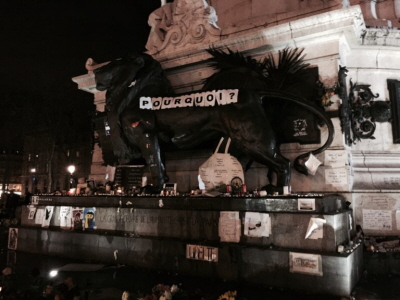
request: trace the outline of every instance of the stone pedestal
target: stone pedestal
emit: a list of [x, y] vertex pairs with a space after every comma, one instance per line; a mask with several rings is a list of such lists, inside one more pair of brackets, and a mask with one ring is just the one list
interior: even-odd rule
[[[253, 198], [229, 197], [215, 198], [193, 197], [122, 197], [118, 196], [72, 197], [38, 196], [38, 210], [51, 205], [54, 209], [49, 228], [43, 228], [32, 219], [28, 219], [29, 209], [24, 206], [19, 230], [17, 251], [36, 253], [109, 263], [115, 262], [114, 251], [118, 249], [118, 262], [124, 264], [156, 270], [162, 270], [202, 277], [224, 279], [240, 282], [300, 290], [311, 293], [323, 293], [348, 297], [363, 272], [362, 247], [356, 244], [342, 253], [337, 252], [338, 245], [347, 245], [353, 232], [354, 225], [350, 216], [352, 211], [345, 208], [345, 199], [339, 195], [291, 195], [283, 197]], [[83, 231], [60, 229], [60, 214], [62, 206], [92, 207], [95, 212], [96, 229]], [[254, 236], [248, 235], [250, 228], [246, 228], [246, 214], [255, 212], [269, 216], [271, 228], [269, 236]], [[221, 230], [227, 230], [220, 219], [223, 212], [236, 212], [238, 217], [236, 232], [238, 240], [226, 242], [222, 241]], [[322, 237], [315, 239], [305, 239], [311, 217], [325, 220]], [[305, 199], [314, 199], [314, 205], [309, 211], [299, 210], [299, 202]]]

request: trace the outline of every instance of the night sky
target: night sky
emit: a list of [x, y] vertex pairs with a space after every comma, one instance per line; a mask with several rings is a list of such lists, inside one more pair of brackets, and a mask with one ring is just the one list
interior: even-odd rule
[[28, 101], [34, 101], [45, 95], [49, 101], [64, 101], [69, 98], [79, 102], [79, 97], [86, 101], [94, 98], [90, 94], [77, 90], [77, 86], [70, 78], [86, 74], [85, 63], [89, 56], [99, 63], [115, 59], [125, 55], [132, 51], [144, 52], [147, 39], [150, 28], [147, 23], [148, 15], [161, 5], [159, 0], [99, 0], [95, 1], [53, 0], [0, 0], [0, 133], [11, 126], [6, 121], [10, 114], [19, 119], [23, 122], [25, 116], [19, 114], [21, 106]]
[[48, 86], [51, 82], [64, 79], [68, 81], [72, 77], [86, 73], [84, 66], [87, 58], [91, 57], [98, 62], [102, 62], [118, 58], [133, 50], [145, 51], [144, 47], [150, 29], [147, 24], [148, 14], [161, 5], [159, 0], [99, 0], [95, 1], [49, 0], [20, 1], [16, 0], [1, 0], [0, 5], [0, 35], [1, 39], [0, 50], [1, 81], [13, 86], [16, 82], [20, 88], [30, 90], [32, 83]]

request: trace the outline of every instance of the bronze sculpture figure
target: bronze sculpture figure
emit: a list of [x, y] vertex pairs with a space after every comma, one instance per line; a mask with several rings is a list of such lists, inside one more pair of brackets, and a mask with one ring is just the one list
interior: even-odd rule
[[[314, 113], [327, 125], [329, 133], [327, 142], [311, 153], [316, 154], [325, 150], [332, 143], [334, 132], [333, 125], [330, 119], [319, 107], [292, 93], [283, 90], [291, 90], [292, 84], [299, 84], [295, 81], [307, 72], [307, 66], [301, 56], [302, 51], [285, 49], [280, 55], [281, 72], [271, 56], [260, 62], [237, 53], [210, 49], [209, 53], [213, 56], [213, 65], [220, 70], [206, 80], [203, 90], [227, 89], [239, 89], [238, 102], [230, 104], [211, 107], [190, 107], [162, 110], [151, 110], [139, 109], [139, 97], [163, 97], [173, 95], [173, 90], [160, 64], [147, 54], [132, 54], [103, 66], [95, 71], [96, 86], [98, 90], [107, 90], [106, 96], [108, 115], [108, 123], [111, 128], [111, 136], [115, 156], [120, 159], [120, 164], [127, 164], [131, 159], [142, 156], [146, 159], [156, 188], [160, 189], [168, 179], [162, 158], [162, 149], [160, 141], [172, 144], [179, 148], [192, 148], [207, 140], [221, 136], [226, 136], [232, 138], [232, 143], [251, 159], [266, 166], [277, 175], [277, 186], [289, 186], [291, 173], [289, 160], [282, 156], [265, 104], [271, 99], [295, 103]], [[299, 155], [293, 166], [299, 171], [307, 175], [307, 170], [302, 162], [310, 153]], [[287, 72], [285, 79], [278, 79], [273, 73]]]

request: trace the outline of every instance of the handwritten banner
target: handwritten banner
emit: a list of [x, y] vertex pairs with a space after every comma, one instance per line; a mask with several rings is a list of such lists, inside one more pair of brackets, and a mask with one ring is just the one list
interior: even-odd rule
[[192, 107], [194, 106], [199, 107], [211, 107], [217, 105], [227, 105], [233, 103], [237, 103], [238, 99], [238, 89], [231, 89], [227, 90], [217, 90], [191, 94], [173, 97], [140, 97], [140, 109], [145, 109], [154, 110], [175, 108]]

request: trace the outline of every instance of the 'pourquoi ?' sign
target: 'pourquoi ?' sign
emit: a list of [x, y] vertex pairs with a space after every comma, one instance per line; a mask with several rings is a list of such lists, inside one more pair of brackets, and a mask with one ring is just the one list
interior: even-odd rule
[[233, 103], [237, 103], [238, 97], [238, 89], [229, 89], [225, 90], [220, 90], [208, 91], [200, 93], [195, 93], [191, 94], [172, 97], [140, 97], [140, 109], [147, 109], [154, 110], [176, 108], [190, 107], [194, 106], [201, 107], [208, 107], [218, 105], [225, 105]]

